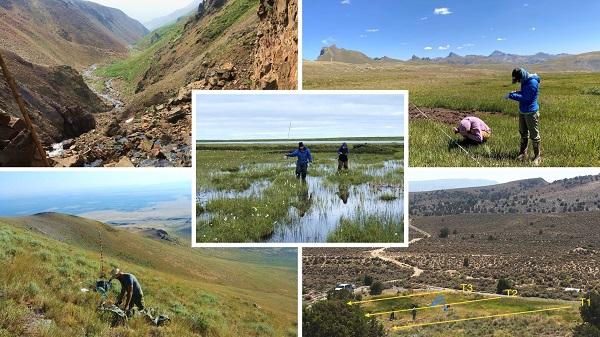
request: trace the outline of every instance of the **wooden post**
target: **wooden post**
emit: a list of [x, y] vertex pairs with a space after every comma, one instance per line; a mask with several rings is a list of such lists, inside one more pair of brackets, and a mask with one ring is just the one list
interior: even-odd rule
[[33, 124], [20, 94], [18, 91], [16, 83], [14, 79], [10, 73], [1, 53], [0, 54], [0, 64], [5, 78], [9, 86], [23, 116], [26, 125], [30, 132], [35, 145], [40, 155], [44, 165], [46, 167], [50, 166], [44, 149], [34, 128]]

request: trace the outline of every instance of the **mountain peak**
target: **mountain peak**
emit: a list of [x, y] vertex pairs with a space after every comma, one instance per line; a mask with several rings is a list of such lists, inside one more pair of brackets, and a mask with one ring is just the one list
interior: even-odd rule
[[449, 58], [454, 57], [459, 57], [461, 56], [456, 53], [452, 52], [451, 51], [447, 57]]
[[507, 54], [503, 52], [498, 50], [495, 50], [488, 56], [492, 57], [496, 57], [503, 56], [507, 55]]

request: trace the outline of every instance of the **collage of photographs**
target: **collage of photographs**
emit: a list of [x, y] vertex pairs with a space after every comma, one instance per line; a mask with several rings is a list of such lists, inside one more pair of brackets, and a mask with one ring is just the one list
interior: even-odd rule
[[600, 36], [600, 1], [518, 0], [489, 1], [459, 0], [0, 0], [0, 337], [600, 337]]

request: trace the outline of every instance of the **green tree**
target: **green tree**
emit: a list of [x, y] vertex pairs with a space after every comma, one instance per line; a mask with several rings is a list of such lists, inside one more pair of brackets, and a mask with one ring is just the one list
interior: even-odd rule
[[583, 323], [576, 327], [574, 334], [575, 337], [600, 337], [600, 293], [595, 291], [587, 294], [584, 298], [583, 304], [580, 308], [580, 313]]
[[364, 285], [367, 286], [371, 286], [373, 282], [373, 277], [369, 275], [365, 275], [363, 281]]
[[498, 294], [506, 294], [505, 291], [505, 290], [510, 289], [512, 289], [512, 285], [511, 281], [506, 278], [501, 278], [498, 280], [496, 292]]
[[382, 292], [384, 288], [384, 287], [383, 283], [379, 281], [374, 281], [370, 287], [370, 295], [380, 295]]
[[356, 305], [348, 305], [341, 301], [320, 301], [309, 307], [303, 307], [303, 335], [307, 337], [346, 337], [350, 336], [357, 337], [382, 337], [386, 335], [385, 331], [382, 324], [372, 317], [368, 318], [362, 308]]

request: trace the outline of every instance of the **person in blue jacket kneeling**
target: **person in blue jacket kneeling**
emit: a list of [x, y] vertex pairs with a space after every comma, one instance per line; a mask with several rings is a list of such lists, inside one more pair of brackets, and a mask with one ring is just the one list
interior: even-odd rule
[[518, 82], [521, 83], [521, 90], [509, 93], [505, 98], [514, 100], [519, 102], [519, 107], [520, 111], [519, 118], [519, 131], [521, 136], [520, 151], [517, 160], [526, 160], [527, 156], [528, 141], [531, 139], [533, 145], [534, 153], [533, 165], [539, 166], [541, 162], [541, 154], [540, 143], [541, 139], [539, 129], [539, 106], [538, 101], [539, 91], [539, 87], [541, 80], [537, 74], [530, 74], [523, 68], [515, 68], [512, 72], [512, 80], [513, 84]]
[[297, 149], [287, 154], [286, 153], [286, 157], [297, 157], [296, 168], [296, 176], [298, 179], [302, 178], [302, 182], [306, 182], [307, 171], [308, 169], [308, 163], [312, 163], [313, 159], [310, 150], [304, 146], [303, 142], [299, 142]]

